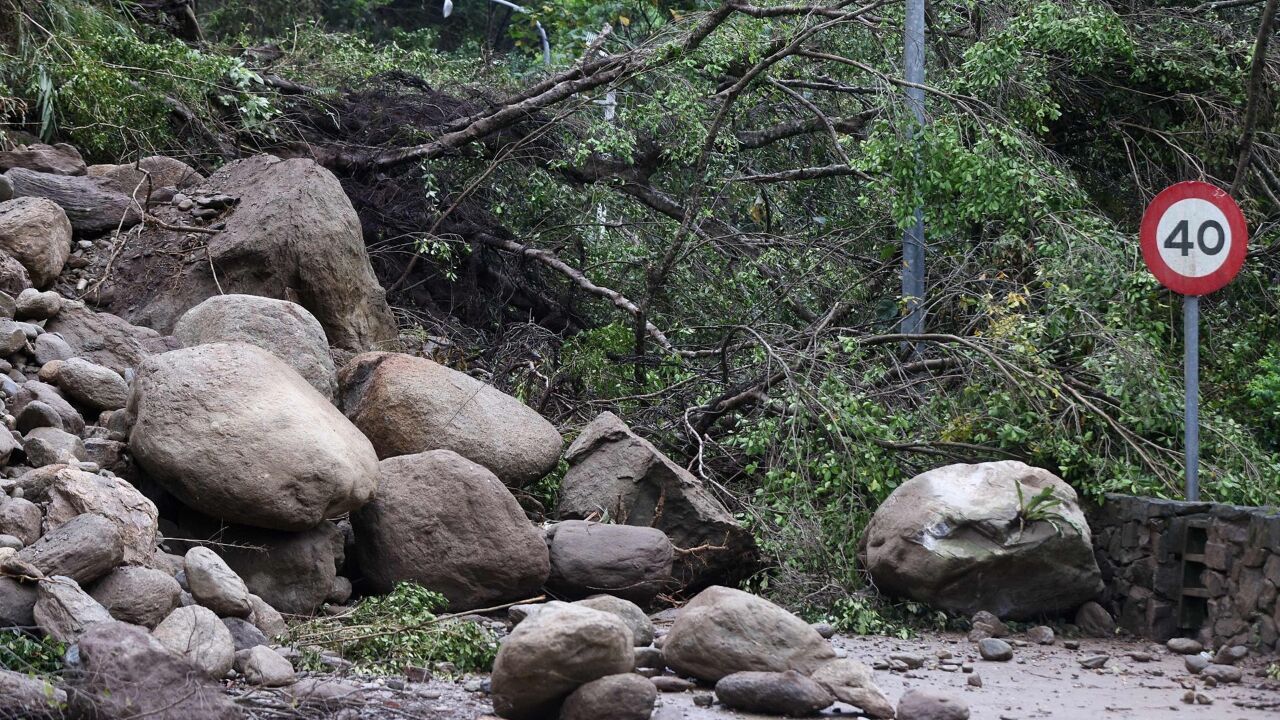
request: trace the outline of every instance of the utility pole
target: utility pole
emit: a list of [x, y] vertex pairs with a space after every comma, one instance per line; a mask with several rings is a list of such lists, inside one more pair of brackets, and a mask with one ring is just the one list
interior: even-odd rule
[[[925, 0], [907, 0], [904, 36], [904, 59], [905, 79], [909, 85], [905, 88], [907, 100], [915, 121], [911, 131], [917, 166], [917, 179], [920, 172], [919, 142], [926, 122], [925, 113]], [[925, 262], [925, 238], [922, 206], [914, 209], [913, 223], [904, 231], [903, 244], [902, 294], [906, 312], [901, 323], [901, 332], [905, 334], [920, 334], [924, 332]]]

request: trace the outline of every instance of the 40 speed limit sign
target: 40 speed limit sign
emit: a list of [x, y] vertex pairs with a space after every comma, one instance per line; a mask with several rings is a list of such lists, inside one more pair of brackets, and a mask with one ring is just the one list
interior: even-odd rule
[[1243, 214], [1234, 200], [1224, 191], [1208, 183], [1190, 181], [1174, 184], [1156, 195], [1144, 214], [1140, 230], [1140, 244], [1145, 263], [1160, 283], [1170, 290], [1183, 295], [1185, 410], [1185, 496], [1188, 501], [1199, 500], [1199, 419], [1198, 415], [1199, 335], [1199, 297], [1221, 289], [1238, 274], [1246, 257], [1247, 229]]
[[1179, 294], [1193, 296], [1207, 295], [1227, 285], [1241, 269], [1246, 255], [1247, 229], [1243, 214], [1233, 199], [1224, 191], [1208, 183], [1189, 181], [1173, 185], [1160, 192], [1149, 205], [1143, 217], [1140, 234], [1141, 248], [1146, 265], [1162, 285]]

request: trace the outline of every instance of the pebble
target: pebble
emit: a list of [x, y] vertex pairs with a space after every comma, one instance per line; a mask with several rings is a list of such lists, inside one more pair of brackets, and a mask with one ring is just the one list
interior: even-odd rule
[[1062, 643], [1064, 648], [1070, 650], [1077, 650], [1079, 647], [1079, 642], [1075, 640], [1066, 640]]
[[682, 678], [671, 676], [659, 676], [650, 679], [659, 692], [668, 693], [679, 693], [694, 689], [695, 685], [691, 682]]
[[980, 675], [975, 673], [968, 676], [967, 680], [967, 684], [970, 686], [979, 688], [983, 687], [983, 682]]
[[1231, 665], [1211, 664], [1202, 670], [1200, 674], [1207, 679], [1211, 679], [1219, 683], [1237, 683], [1241, 681], [1243, 677], [1243, 673], [1241, 669]]
[[1135, 662], [1142, 663], [1147, 663], [1152, 661], [1153, 659], [1149, 653], [1140, 651], [1128, 653], [1128, 657]]
[[1214, 663], [1222, 665], [1234, 665], [1247, 657], [1249, 652], [1247, 647], [1240, 645], [1235, 646], [1225, 646], [1219, 649], [1213, 658]]
[[817, 633], [824, 639], [828, 639], [835, 635], [836, 631], [835, 626], [830, 623], [822, 622], [812, 624], [812, 626]]
[[925, 659], [918, 655], [910, 653], [895, 653], [890, 655], [890, 662], [897, 661], [903, 664], [909, 669], [917, 669], [923, 667], [925, 663]]
[[698, 694], [693, 697], [693, 703], [699, 707], [710, 707], [714, 701], [713, 695], [703, 694]]
[[1053, 630], [1046, 626], [1037, 626], [1030, 629], [1026, 632], [1027, 639], [1031, 642], [1040, 645], [1053, 645], [1055, 641], [1055, 634]]

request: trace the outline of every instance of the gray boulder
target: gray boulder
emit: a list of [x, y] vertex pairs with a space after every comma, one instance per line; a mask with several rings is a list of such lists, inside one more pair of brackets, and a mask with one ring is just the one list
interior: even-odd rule
[[117, 527], [123, 547], [123, 563], [142, 564], [155, 550], [158, 532], [158, 512], [154, 503], [126, 481], [117, 477], [109, 477], [71, 468], [60, 468], [42, 491], [32, 492], [32, 498], [46, 503], [45, 529], [58, 529], [78, 516], [95, 515], [106, 519]]
[[24, 498], [9, 498], [0, 492], [0, 534], [6, 534], [16, 536], [25, 545], [29, 545], [38, 540], [41, 534], [42, 522], [42, 513], [36, 504]]
[[52, 720], [64, 717], [67, 698], [66, 691], [52, 683], [48, 677], [30, 675], [0, 668], [0, 718], [8, 718], [30, 720]]
[[701, 550], [680, 555], [673, 565], [673, 576], [678, 584], [692, 590], [716, 583], [733, 584], [755, 571], [757, 559], [753, 538], [696, 477], [658, 451], [653, 445], [633, 433], [617, 416], [604, 411], [586, 426], [564, 455], [570, 466], [562, 483], [556, 513], [561, 520], [608, 516], [614, 523], [661, 529], [677, 548]]
[[[97, 235], [120, 227], [129, 228], [141, 221], [141, 213], [128, 196], [117, 191], [104, 179], [85, 176], [65, 176], [40, 173], [21, 168], [12, 168], [4, 174], [13, 186], [14, 201], [25, 198], [43, 198], [61, 207], [72, 229], [78, 234]], [[37, 281], [38, 288], [44, 286]]]
[[491, 676], [492, 698], [496, 714], [511, 720], [537, 720], [554, 715], [565, 698], [580, 686], [602, 677], [631, 672], [634, 662], [632, 637], [629, 630], [614, 616], [587, 608], [552, 602], [521, 622], [500, 646]]
[[934, 690], [916, 688], [908, 691], [900, 698], [897, 713], [897, 720], [968, 720], [970, 713], [967, 703], [954, 695]]
[[173, 334], [185, 346], [234, 341], [247, 343], [262, 348], [284, 360], [326, 398], [332, 399], [336, 391], [336, 375], [324, 329], [316, 318], [302, 306], [284, 300], [248, 295], [229, 294], [210, 297], [186, 312], [177, 322]]
[[62, 362], [58, 367], [56, 384], [70, 399], [96, 412], [123, 408], [128, 403], [129, 387], [122, 376], [109, 368], [93, 363], [81, 358], [71, 358]]
[[1087, 637], [1102, 638], [1110, 638], [1115, 636], [1117, 627], [1114, 619], [1109, 612], [1096, 601], [1091, 600], [1082, 604], [1078, 609], [1075, 616], [1075, 623]]
[[8, 628], [12, 627], [29, 628], [35, 626], [33, 611], [37, 598], [37, 591], [34, 585], [22, 583], [10, 577], [0, 576], [0, 628]]
[[137, 566], [122, 566], [114, 569], [89, 588], [89, 595], [105, 608], [114, 619], [149, 628], [154, 628], [179, 606], [181, 588], [175, 579], [163, 571]]
[[61, 429], [75, 435], [82, 433], [85, 427], [84, 419], [76, 409], [64, 398], [59, 390], [53, 386], [37, 380], [29, 380], [21, 384], [18, 394], [9, 405], [10, 412], [16, 416], [20, 414], [27, 404], [35, 399], [44, 403], [54, 410], [60, 419], [61, 423]]
[[701, 592], [683, 608], [665, 637], [662, 647], [667, 664], [680, 674], [714, 682], [729, 674], [742, 671], [762, 671], [781, 672], [794, 669], [808, 676], [836, 655], [834, 651], [812, 626], [771, 602], [745, 592], [720, 586], [714, 586]]
[[572, 692], [564, 701], [560, 714], [560, 720], [600, 720], [604, 718], [611, 720], [648, 720], [652, 715], [658, 692], [652, 682], [637, 674], [628, 673], [603, 677], [584, 684]]
[[109, 181], [115, 190], [129, 196], [144, 200], [150, 195], [163, 188], [174, 188], [183, 189], [199, 183], [205, 179], [200, 174], [187, 164], [177, 159], [161, 156], [150, 156], [139, 159], [136, 163], [129, 163], [114, 165], [96, 165], [87, 167], [87, 175], [104, 178]]
[[124, 561], [124, 544], [118, 526], [102, 516], [90, 514], [78, 515], [56, 529], [45, 533], [38, 541], [18, 552], [11, 560], [32, 567], [47, 576], [66, 576], [78, 583], [88, 583], [101, 577]]
[[654, 627], [652, 621], [639, 606], [627, 600], [609, 595], [599, 595], [579, 601], [572, 604], [608, 613], [617, 617], [628, 626], [632, 633], [635, 647], [645, 647], [651, 644], [654, 638]]
[[550, 555], [551, 573], [547, 581], [548, 589], [560, 596], [575, 598], [604, 593], [617, 596], [647, 606], [658, 592], [670, 585], [674, 549], [662, 530], [626, 525], [617, 525], [571, 520], [552, 525], [545, 532]]
[[92, 625], [112, 621], [109, 612], [82, 589], [73, 579], [63, 576], [54, 576], [39, 580], [37, 587], [37, 597], [32, 613], [36, 626], [56, 641], [69, 644], [74, 642]]
[[247, 650], [259, 645], [266, 645], [269, 641], [265, 634], [248, 620], [234, 617], [222, 617], [222, 622], [232, 636], [234, 648], [238, 655], [242, 650]]
[[[1020, 619], [1066, 611], [1095, 596], [1103, 587], [1092, 549], [1090, 531], [1073, 489], [1050, 472], [1011, 460], [971, 465], [949, 465], [921, 474], [900, 485], [875, 512], [863, 536], [863, 562], [881, 592], [918, 601], [949, 611], [968, 614], [987, 609], [999, 617]], [[1019, 491], [1025, 503], [1046, 489], [1058, 502], [1047, 508], [1056, 518], [1023, 517]]]
[[433, 451], [385, 459], [380, 464], [382, 481], [375, 500], [351, 514], [358, 558], [368, 587], [375, 592], [387, 592], [399, 581], [411, 580], [445, 595], [454, 610], [472, 609], [537, 595], [549, 572], [548, 550], [540, 531], [531, 524], [508, 489], [490, 471], [450, 450]]
[[263, 645], [257, 646], [237, 652], [235, 663], [237, 669], [248, 684], [269, 687], [279, 687], [292, 683], [296, 676], [291, 663], [277, 652]]
[[193, 547], [185, 554], [185, 571], [190, 592], [197, 602], [213, 611], [220, 617], [248, 617], [252, 610], [245, 582], [213, 551], [205, 547]]
[[60, 312], [62, 304], [62, 298], [57, 292], [51, 291], [41, 292], [31, 287], [20, 292], [15, 301], [15, 319], [29, 321], [40, 321], [49, 319], [55, 316]]
[[721, 703], [730, 708], [747, 712], [794, 717], [803, 717], [815, 714], [835, 702], [834, 696], [826, 689], [806, 676], [795, 671], [779, 672], [744, 671], [727, 675], [716, 683], [715, 692]]
[[54, 427], [37, 427], [27, 433], [23, 446], [29, 465], [36, 468], [58, 464], [67, 464], [81, 459], [87, 454], [82, 440], [77, 436]]
[[71, 252], [72, 226], [62, 208], [47, 199], [32, 197], [20, 197], [0, 203], [0, 249], [21, 263], [36, 287], [48, 287], [58, 276]]
[[249, 620], [270, 640], [284, 635], [289, 629], [281, 614], [267, 602], [255, 594], [250, 594], [250, 600], [253, 610]]
[[[183, 246], [185, 233], [147, 226], [120, 253], [94, 301], [129, 321], [169, 334], [184, 312], [215, 295], [234, 293], [295, 300], [316, 316], [332, 345], [357, 352], [396, 342], [396, 325], [368, 258], [358, 218], [336, 177], [311, 159], [279, 159], [263, 154], [228, 164], [209, 177], [202, 187], [240, 199], [220, 220], [226, 227], [208, 238], [207, 253], [184, 254], [176, 263], [170, 249]], [[92, 275], [101, 276], [108, 260], [104, 252], [90, 269]], [[159, 213], [177, 222], [185, 221], [173, 209], [163, 209]]]
[[342, 538], [332, 522], [323, 522], [314, 528], [297, 532], [277, 531], [223, 523], [185, 511], [178, 521], [182, 535], [199, 541], [213, 541], [219, 543], [218, 554], [230, 569], [241, 578], [250, 593], [250, 606], [254, 595], [276, 610], [292, 614], [311, 615], [322, 605], [332, 588], [343, 552]]
[[78, 661], [70, 685], [73, 716], [103, 720], [239, 720], [245, 716], [220, 687], [192, 664], [173, 654], [142, 628], [119, 622], [98, 624], [85, 633], [78, 643]]
[[828, 662], [820, 666], [811, 676], [813, 680], [828, 690], [839, 700], [859, 708], [864, 715], [873, 718], [893, 718], [895, 714], [894, 707], [874, 681], [872, 670], [862, 663], [848, 658], [840, 658]]
[[272, 529], [303, 530], [365, 504], [376, 491], [378, 474], [377, 457], [367, 439], [335, 408], [285, 362], [260, 348], [242, 343], [218, 343], [173, 351], [147, 359], [134, 382], [127, 412], [136, 419], [128, 442], [140, 467], [191, 508], [220, 519]]
[[212, 678], [222, 678], [232, 669], [234, 660], [234, 642], [230, 632], [213, 611], [198, 605], [177, 608], [152, 631], [152, 636], [171, 652], [198, 667]]
[[128, 370], [138, 368], [148, 356], [178, 348], [177, 341], [150, 328], [136, 326], [108, 312], [95, 312], [81, 302], [64, 300], [62, 309], [56, 317], [46, 323], [47, 334], [55, 333], [63, 339], [76, 357], [80, 357], [124, 375]]
[[0, 172], [15, 168], [22, 168], [40, 173], [73, 176], [85, 175], [87, 170], [85, 162], [77, 149], [70, 144], [62, 143], [51, 145], [40, 143], [33, 143], [28, 145], [20, 145], [11, 150], [0, 152]]
[[564, 442], [555, 428], [540, 415], [512, 397], [469, 376], [424, 358], [395, 353], [378, 352], [358, 355], [339, 372], [340, 405], [349, 418], [370, 438], [381, 459], [439, 449], [450, 450], [488, 469], [506, 483], [517, 487], [542, 477], [557, 465]]

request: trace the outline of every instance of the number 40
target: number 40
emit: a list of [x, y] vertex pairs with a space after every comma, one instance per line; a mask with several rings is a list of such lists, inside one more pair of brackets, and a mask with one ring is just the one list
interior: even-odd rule
[[[1221, 252], [1225, 244], [1225, 233], [1221, 224], [1214, 220], [1206, 220], [1198, 227], [1196, 243], [1203, 254], [1211, 256]], [[1187, 256], [1193, 247], [1189, 234], [1189, 221], [1185, 219], [1177, 223], [1172, 231], [1164, 241], [1163, 246], [1169, 249], [1180, 250], [1183, 257]], [[1211, 230], [1216, 233], [1216, 242], [1212, 245], [1206, 244], [1206, 233]]]

